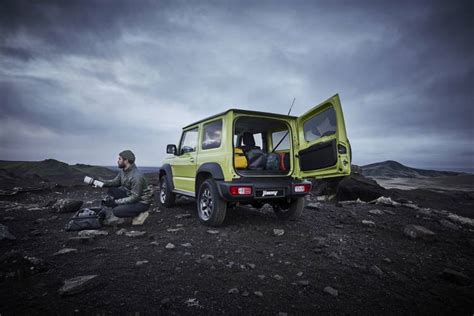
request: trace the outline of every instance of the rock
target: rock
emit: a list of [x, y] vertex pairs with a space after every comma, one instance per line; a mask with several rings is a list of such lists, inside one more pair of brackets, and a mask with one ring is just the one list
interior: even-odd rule
[[0, 224], [0, 240], [16, 240], [16, 237], [10, 233], [7, 226]]
[[59, 294], [63, 296], [72, 295], [82, 292], [82, 291], [90, 289], [96, 285], [97, 285], [96, 279], [98, 275], [87, 275], [85, 276], [80, 276], [70, 279], [64, 281], [64, 283], [63, 287], [59, 289]]
[[163, 299], [162, 299], [160, 303], [162, 306], [169, 307], [171, 300], [169, 298], [165, 298]]
[[150, 245], [157, 246], [160, 244], [156, 241], [152, 241], [151, 243], [150, 241]]
[[303, 272], [298, 272], [297, 275], [299, 277], [301, 277], [303, 274]]
[[459, 227], [450, 221], [449, 221], [445, 219], [442, 219], [438, 222], [443, 226], [453, 230], [459, 230]]
[[463, 225], [474, 226], [474, 219], [463, 217], [452, 213], [448, 215], [448, 219], [454, 222], [456, 222]]
[[190, 243], [185, 243], [180, 245], [186, 248], [191, 248], [192, 246], [192, 244]]
[[150, 262], [147, 260], [141, 260], [143, 261], [138, 261], [136, 262], [136, 266], [141, 266], [146, 264]]
[[449, 268], [445, 268], [447, 269], [444, 269], [441, 275], [443, 278], [451, 282], [461, 285], [469, 285], [471, 282], [470, 278], [465, 274], [461, 272], [459, 272]]
[[249, 292], [248, 291], [244, 291], [240, 294], [244, 297], [248, 297], [249, 296]]
[[279, 280], [283, 280], [283, 277], [277, 274], [276, 273], [273, 277], [274, 279]]
[[395, 215], [396, 213], [390, 210], [383, 210], [384, 213], [392, 215]]
[[369, 210], [368, 213], [374, 215], [382, 215], [385, 213], [381, 210], [377, 209], [371, 209], [373, 210]]
[[374, 274], [380, 277], [384, 274], [383, 272], [378, 266], [374, 265], [369, 269], [374, 273]]
[[178, 228], [171, 228], [167, 229], [167, 232], [175, 233], [177, 232], [184, 231], [184, 228], [180, 227]]
[[169, 250], [175, 249], [175, 245], [171, 243], [169, 243], [164, 247]]
[[116, 230], [116, 235], [120, 235], [119, 236], [124, 234], [128, 231], [124, 228], [119, 229], [117, 232]]
[[343, 201], [339, 202], [341, 205], [345, 206], [349, 205], [366, 204], [366, 202], [361, 200], [362, 199], [357, 198], [356, 200]]
[[254, 291], [254, 295], [255, 295], [259, 297], [263, 297], [263, 293], [260, 291]]
[[146, 235], [146, 231], [136, 231], [132, 230], [132, 231], [127, 232], [124, 234], [128, 237], [144, 237], [142, 236]]
[[252, 263], [247, 263], [247, 266], [251, 268], [251, 269], [255, 269], [256, 265]]
[[257, 277], [261, 280], [265, 279], [265, 275], [258, 275]]
[[435, 233], [428, 229], [422, 226], [416, 225], [406, 225], [403, 231], [406, 236], [412, 239], [419, 239], [417, 238], [425, 239], [429, 239], [435, 235]]
[[380, 205], [391, 206], [396, 207], [401, 205], [401, 203], [394, 201], [389, 197], [386, 197], [382, 196], [368, 203]]
[[315, 209], [317, 210], [321, 208], [321, 203], [315, 202], [311, 202], [307, 204], [306, 207], [307, 208], [311, 209]]
[[375, 224], [375, 222], [368, 220], [362, 220], [362, 224], [367, 226], [369, 227], [373, 227], [377, 226]]
[[70, 199], [59, 199], [52, 207], [52, 209], [59, 213], [71, 213], [79, 211], [83, 203], [83, 201]]
[[81, 237], [98, 236], [104, 236], [108, 235], [108, 233], [107, 231], [99, 230], [83, 230], [78, 232], [78, 236]]
[[2, 219], [5, 221], [11, 221], [15, 219], [16, 218], [9, 216], [7, 216]]
[[216, 235], [220, 233], [219, 232], [218, 230], [207, 230], [207, 233], [212, 235]]
[[385, 261], [387, 263], [392, 263], [392, 260], [389, 258], [384, 258], [383, 261]]
[[336, 297], [338, 296], [338, 290], [335, 289], [329, 286], [328, 286], [323, 289], [324, 292], [333, 296]]
[[177, 219], [187, 218], [191, 217], [191, 214], [187, 213], [183, 214], [179, 214], [175, 216]]
[[213, 255], [207, 254], [202, 254], [201, 257], [203, 260], [214, 260], [215, 257]]
[[79, 251], [78, 250], [74, 248], [64, 248], [60, 250], [53, 254], [53, 256], [63, 255], [64, 254], [75, 252]]
[[231, 288], [228, 292], [228, 294], [238, 294], [239, 292], [238, 288]]
[[363, 201], [370, 201], [382, 196], [386, 193], [386, 189], [377, 184], [377, 182], [361, 175], [355, 174], [351, 174], [351, 175], [342, 179], [338, 184], [336, 191], [336, 197], [338, 201], [342, 201], [355, 200], [359, 199]]
[[296, 282], [298, 283], [298, 284], [303, 286], [307, 286], [309, 285], [309, 281], [307, 280], [301, 280]]
[[276, 236], [283, 236], [285, 233], [286, 232], [282, 229], [273, 229], [273, 234]]

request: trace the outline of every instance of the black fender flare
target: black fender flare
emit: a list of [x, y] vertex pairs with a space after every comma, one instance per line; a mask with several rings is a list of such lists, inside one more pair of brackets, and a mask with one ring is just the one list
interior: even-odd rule
[[172, 169], [170, 164], [163, 164], [159, 169], [159, 178], [160, 180], [162, 176], [166, 176], [168, 180], [169, 185], [171, 190], [174, 190], [174, 185], [173, 180]]
[[208, 163], [205, 163], [201, 165], [198, 169], [196, 173], [196, 177], [202, 172], [210, 173], [213, 179], [216, 180], [224, 180], [224, 175], [221, 167], [218, 163], [212, 162]]

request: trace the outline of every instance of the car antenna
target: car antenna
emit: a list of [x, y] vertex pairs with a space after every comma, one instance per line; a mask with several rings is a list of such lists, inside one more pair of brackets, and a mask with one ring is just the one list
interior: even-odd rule
[[[289, 129], [285, 134], [280, 140], [277, 145], [273, 148], [272, 153], [275, 151], [285, 138], [288, 135], [289, 131]], [[289, 115], [290, 114], [292, 109], [295, 102], [295, 98], [296, 100], [295, 96], [294, 98], [291, 105], [287, 115]]]
[[291, 105], [287, 115], [289, 115], [290, 114], [294, 104], [296, 98], [294, 96], [294, 98]]

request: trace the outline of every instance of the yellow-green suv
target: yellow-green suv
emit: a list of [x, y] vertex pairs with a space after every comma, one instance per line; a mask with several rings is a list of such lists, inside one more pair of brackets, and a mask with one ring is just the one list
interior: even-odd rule
[[178, 194], [196, 198], [198, 220], [207, 226], [218, 226], [223, 223], [229, 206], [241, 204], [251, 204], [258, 207], [267, 202], [272, 205], [276, 215], [281, 219], [300, 217], [305, 205], [304, 197], [311, 189], [310, 177], [319, 179], [346, 176], [350, 174], [351, 162], [350, 144], [346, 134], [344, 119], [339, 97], [335, 95], [299, 117], [270, 113], [236, 109], [231, 109], [196, 122], [184, 127], [178, 146], [174, 145], [167, 145], [168, 157], [164, 160], [159, 172], [160, 188], [158, 199], [161, 206], [172, 207]]

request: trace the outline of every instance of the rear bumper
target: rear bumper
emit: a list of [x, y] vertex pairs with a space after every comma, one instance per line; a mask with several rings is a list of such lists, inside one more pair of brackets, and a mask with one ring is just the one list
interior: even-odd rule
[[[298, 184], [309, 184], [311, 187], [311, 182], [306, 180], [297, 180], [290, 178], [285, 178], [271, 179], [267, 178], [263, 179], [256, 178], [254, 179], [246, 179], [235, 181], [216, 181], [220, 196], [225, 200], [229, 202], [249, 202], [259, 200], [263, 201], [266, 200], [302, 197], [308, 194], [308, 192], [299, 193], [294, 191], [294, 186]], [[235, 196], [230, 194], [230, 187], [235, 185], [244, 186], [252, 186], [252, 194], [244, 196]]]

